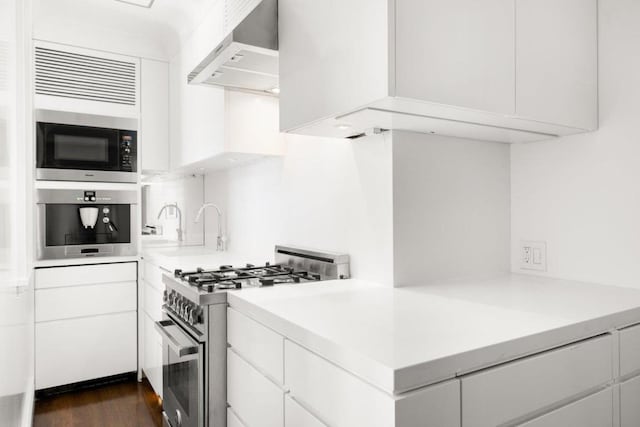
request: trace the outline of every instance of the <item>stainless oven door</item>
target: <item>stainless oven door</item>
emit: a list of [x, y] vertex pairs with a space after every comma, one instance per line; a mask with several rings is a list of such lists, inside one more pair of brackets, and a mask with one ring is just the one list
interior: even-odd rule
[[164, 426], [175, 427], [204, 427], [204, 344], [197, 342], [173, 320], [167, 319], [155, 323], [155, 327], [161, 335], [163, 342], [163, 420]]

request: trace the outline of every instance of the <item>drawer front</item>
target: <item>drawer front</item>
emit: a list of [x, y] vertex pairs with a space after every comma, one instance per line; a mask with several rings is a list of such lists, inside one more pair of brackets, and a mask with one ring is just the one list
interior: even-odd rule
[[284, 422], [284, 406], [283, 402], [284, 392], [276, 385], [264, 376], [230, 349], [227, 350], [227, 400], [233, 411], [249, 426], [274, 427], [282, 427]]
[[162, 279], [163, 274], [169, 274], [168, 270], [165, 270], [155, 265], [145, 261], [144, 266], [144, 277], [146, 282], [150, 285], [158, 290], [164, 290], [164, 285]]
[[245, 426], [238, 418], [230, 408], [228, 408], [227, 411], [227, 427], [245, 427]]
[[156, 321], [162, 320], [163, 293], [155, 288], [151, 286], [145, 280], [143, 289], [144, 295], [144, 310], [150, 317]]
[[227, 337], [229, 343], [234, 349], [238, 353], [265, 374], [269, 376], [279, 384], [283, 384], [283, 354], [284, 338], [280, 335], [232, 308], [227, 309]]
[[39, 323], [35, 327], [35, 374], [36, 390], [124, 373], [137, 371], [137, 321], [135, 312], [124, 313], [67, 320]]
[[621, 420], [621, 427], [636, 427], [640, 426], [640, 377], [635, 377], [620, 384], [620, 398]]
[[620, 332], [620, 375], [624, 376], [636, 371], [640, 370], [640, 325], [636, 325], [622, 330]]
[[612, 337], [607, 335], [509, 363], [475, 374], [470, 375], [462, 378], [462, 426], [493, 427], [518, 418], [567, 398], [589, 390], [606, 383], [612, 379]]
[[35, 294], [35, 321], [39, 322], [105, 314], [131, 311], [135, 311], [137, 307], [137, 289], [135, 281], [126, 282], [55, 288], [36, 289]]
[[162, 344], [162, 338], [156, 330], [154, 326], [154, 320], [147, 315], [143, 314], [144, 341], [143, 362], [142, 368], [156, 394], [163, 396], [162, 384], [162, 369], [163, 365], [162, 354], [163, 349]]
[[127, 263], [103, 264], [48, 268], [40, 268], [35, 270], [35, 289], [41, 289], [53, 287], [76, 286], [90, 284], [110, 283], [132, 281], [137, 281], [137, 262]]
[[[611, 387], [607, 389], [563, 407], [521, 425], [521, 427], [613, 427], [613, 393]], [[640, 424], [634, 424], [635, 427]]]
[[321, 422], [309, 412], [301, 406], [289, 396], [285, 396], [285, 427], [326, 427], [326, 425]]
[[391, 397], [347, 372], [292, 342], [285, 339], [285, 383], [292, 397], [303, 404], [307, 408], [328, 424], [334, 427], [351, 427], [355, 426], [386, 427], [394, 425], [394, 410], [395, 402]]

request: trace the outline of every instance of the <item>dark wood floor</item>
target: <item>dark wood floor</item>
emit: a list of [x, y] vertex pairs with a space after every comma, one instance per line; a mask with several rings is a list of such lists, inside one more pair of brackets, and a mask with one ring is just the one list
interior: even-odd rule
[[105, 426], [141, 427], [146, 426], [161, 426], [161, 403], [145, 378], [141, 384], [133, 380], [100, 386], [92, 389], [70, 392], [50, 397], [36, 399], [34, 421], [34, 427]]

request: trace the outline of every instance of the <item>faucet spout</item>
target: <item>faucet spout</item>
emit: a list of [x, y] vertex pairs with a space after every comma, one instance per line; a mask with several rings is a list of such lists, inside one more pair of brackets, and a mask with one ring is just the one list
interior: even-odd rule
[[209, 207], [213, 208], [217, 211], [218, 232], [216, 240], [216, 251], [226, 251], [226, 236], [223, 235], [222, 228], [222, 212], [220, 208], [216, 204], [210, 203], [204, 203], [199, 210], [194, 221], [196, 224], [200, 221], [205, 209]]
[[164, 211], [168, 208], [175, 208], [178, 215], [178, 227], [176, 230], [179, 242], [182, 242], [183, 238], [182, 219], [182, 213], [177, 203], [169, 203], [171, 204], [167, 204], [163, 205], [158, 214], [158, 219], [160, 219]]

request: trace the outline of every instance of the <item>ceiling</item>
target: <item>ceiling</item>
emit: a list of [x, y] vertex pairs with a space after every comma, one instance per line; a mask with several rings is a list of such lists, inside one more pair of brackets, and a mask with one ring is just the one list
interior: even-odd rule
[[[176, 53], [181, 42], [192, 33], [208, 10], [221, 0], [155, 0], [151, 8], [145, 8], [113, 0], [33, 0], [34, 33], [37, 38], [61, 39], [66, 42], [70, 35], [72, 29], [78, 34], [83, 34], [90, 38], [95, 28], [100, 28], [104, 40], [105, 28], [114, 33], [121, 33], [122, 37], [134, 41], [144, 40], [148, 43], [162, 46], [168, 58]], [[39, 29], [45, 34], [39, 36]], [[51, 34], [58, 30], [59, 34]]]

